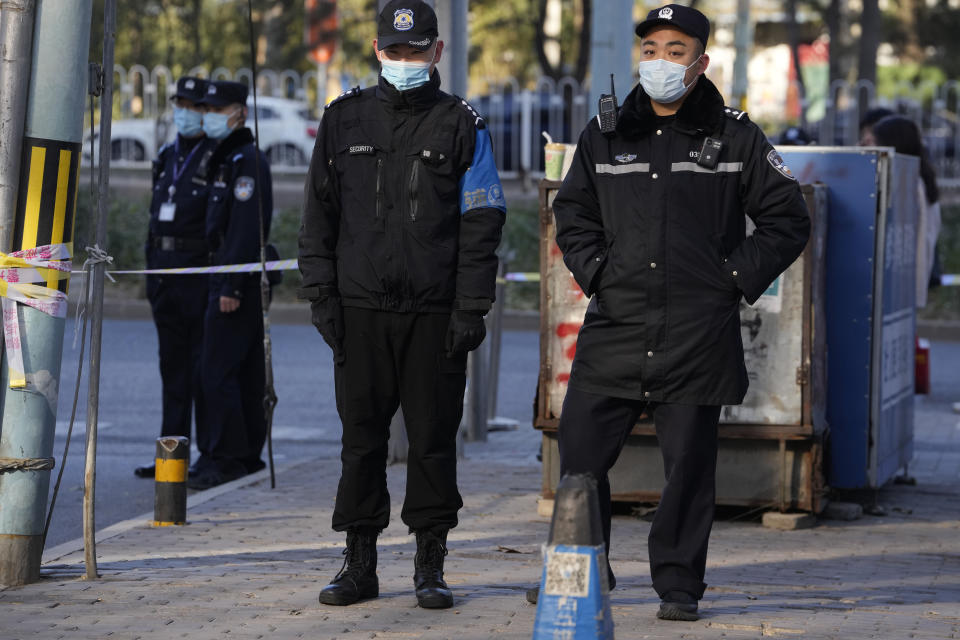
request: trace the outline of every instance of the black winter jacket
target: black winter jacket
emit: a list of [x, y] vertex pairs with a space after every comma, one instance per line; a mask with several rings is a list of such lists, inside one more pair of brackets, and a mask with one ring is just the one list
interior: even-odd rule
[[[809, 234], [809, 217], [797, 183], [758, 127], [743, 112], [725, 108], [718, 90], [703, 75], [674, 118], [658, 118], [640, 84], [625, 99], [615, 133], [604, 136], [595, 119], [584, 129], [569, 173], [553, 202], [558, 242], [566, 264], [590, 300], [578, 341], [569, 384], [582, 390], [603, 395], [672, 403], [714, 405], [741, 403], [748, 386], [740, 328], [739, 309], [741, 297], [752, 304], [803, 250]], [[712, 170], [697, 164], [706, 137], [722, 140], [718, 165]], [[744, 213], [756, 223], [756, 230], [747, 238]]]
[[450, 312], [453, 308], [488, 310], [494, 297], [498, 247], [506, 208], [484, 123], [466, 102], [439, 90], [440, 78], [435, 71], [430, 83], [401, 93], [381, 78], [377, 87], [351, 90], [328, 105], [321, 121], [305, 189], [305, 201], [299, 240], [299, 265], [303, 278], [302, 296], [311, 299], [338, 294], [345, 306], [400, 312]]

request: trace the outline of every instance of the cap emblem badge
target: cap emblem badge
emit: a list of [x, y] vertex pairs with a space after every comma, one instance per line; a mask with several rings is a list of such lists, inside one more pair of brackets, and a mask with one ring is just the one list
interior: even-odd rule
[[195, 88], [195, 81], [191, 79], [189, 79], [185, 81], [184, 85], [185, 89], [191, 90]]
[[393, 26], [398, 31], [407, 31], [413, 28], [414, 24], [414, 12], [410, 9], [399, 9], [394, 12], [394, 21]]
[[659, 18], [668, 20], [672, 19], [673, 13], [673, 9], [669, 7], [663, 7], [659, 12], [658, 16]]

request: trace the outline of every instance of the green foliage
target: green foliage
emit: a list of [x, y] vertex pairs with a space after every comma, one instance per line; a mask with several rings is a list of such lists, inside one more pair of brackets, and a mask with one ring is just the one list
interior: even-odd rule
[[[937, 0], [932, 2], [917, 3], [917, 21], [916, 26], [921, 45], [926, 48], [927, 58], [926, 63], [940, 70], [945, 77], [956, 78], [960, 75], [960, 41], [956, 36], [960, 31], [960, 12], [951, 0]], [[897, 45], [898, 35], [906, 35], [895, 32], [890, 39]]]
[[[943, 274], [960, 274], [960, 205], [955, 204], [942, 207], [942, 227], [938, 240], [938, 248]], [[960, 286], [942, 286], [929, 291], [927, 306], [917, 313], [920, 318], [931, 320], [960, 320]]]
[[[104, 248], [114, 259], [112, 269], [142, 269], [145, 265], [145, 255], [144, 251], [148, 225], [150, 197], [148, 193], [141, 196], [123, 196], [112, 190], [109, 204], [107, 222], [107, 242]], [[74, 232], [74, 268], [81, 267], [86, 256], [85, 248], [96, 243], [97, 207], [95, 197], [91, 197], [89, 183], [83, 182], [81, 172], [81, 185], [79, 190]], [[113, 295], [117, 290], [133, 292], [142, 297], [144, 290], [142, 276], [118, 275], [116, 285], [108, 284], [108, 294]]]
[[[118, 3], [114, 61], [127, 68], [136, 63], [151, 69], [157, 65], [166, 65], [175, 77], [198, 65], [207, 66], [209, 70], [221, 66], [232, 70], [251, 65], [247, 0], [141, 0]], [[253, 0], [254, 29], [257, 35], [258, 65], [273, 68], [291, 68], [304, 71], [312, 67], [306, 56], [304, 37], [304, 3], [300, 0]], [[94, 0], [94, 7], [90, 47], [91, 60], [102, 60], [104, 0]]]
[[[539, 206], [537, 201], [509, 203], [499, 254], [509, 261], [507, 269], [511, 272], [540, 272], [540, 235]], [[506, 286], [506, 309], [535, 310], [539, 308], [539, 284], [535, 283], [510, 282]]]
[[926, 103], [933, 99], [937, 89], [945, 82], [947, 78], [942, 69], [933, 66], [929, 66], [912, 63], [904, 63], [894, 66], [883, 66], [877, 68], [877, 95], [888, 98], [903, 97], [908, 96]]
[[[271, 226], [270, 241], [277, 249], [281, 259], [292, 259], [298, 256], [298, 245], [297, 241], [300, 224], [300, 217], [301, 213], [299, 208], [286, 208], [274, 212]], [[289, 302], [296, 301], [296, 291], [301, 283], [301, 276], [298, 270], [283, 271], [283, 282], [274, 289], [274, 300]]]

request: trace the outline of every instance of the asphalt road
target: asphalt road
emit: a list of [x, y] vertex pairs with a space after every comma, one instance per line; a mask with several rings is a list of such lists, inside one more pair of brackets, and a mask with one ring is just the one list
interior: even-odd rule
[[[104, 320], [97, 455], [96, 504], [95, 518], [97, 529], [153, 510], [154, 482], [133, 476], [133, 468], [150, 462], [153, 458], [161, 413], [156, 333], [151, 320]], [[311, 325], [275, 325], [272, 331], [276, 388], [279, 401], [274, 418], [274, 458], [278, 467], [312, 457], [338, 464], [340, 427], [334, 403], [332, 359], [328, 348]], [[538, 334], [534, 331], [506, 331], [503, 337], [498, 415], [518, 420], [521, 429], [530, 429], [539, 359]], [[67, 462], [47, 540], [47, 548], [82, 536], [82, 510], [87, 366], [85, 362], [80, 400]], [[51, 491], [61, 464], [73, 398], [79, 351], [73, 347], [73, 319], [66, 326], [54, 455], [58, 463], [51, 479]]]

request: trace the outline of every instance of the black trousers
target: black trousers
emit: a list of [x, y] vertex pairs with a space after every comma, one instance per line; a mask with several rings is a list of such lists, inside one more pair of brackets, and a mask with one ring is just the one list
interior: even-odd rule
[[717, 427], [721, 407], [672, 404], [657, 404], [623, 398], [602, 396], [571, 388], [565, 396], [559, 426], [559, 442], [561, 473], [590, 473], [597, 479], [603, 530], [608, 553], [610, 546], [611, 506], [608, 472], [614, 465], [632, 428], [646, 407], [652, 412], [664, 465], [665, 483], [648, 538], [648, 550], [653, 587], [662, 598], [668, 591], [681, 590], [701, 599], [705, 586], [704, 579], [708, 542], [714, 514], [717, 447]]
[[266, 422], [263, 402], [265, 386], [263, 327], [259, 286], [255, 283], [245, 287], [239, 308], [227, 314], [219, 310], [219, 293], [211, 293], [205, 317], [205, 337], [201, 366], [206, 412], [207, 435], [206, 446], [200, 446], [201, 458], [197, 466], [203, 467], [212, 463], [223, 473], [245, 473], [263, 468], [260, 458], [266, 438]]
[[456, 435], [462, 416], [466, 366], [466, 352], [448, 359], [443, 348], [450, 314], [385, 312], [345, 307], [344, 363], [334, 366], [337, 407], [342, 423], [342, 469], [331, 526], [337, 531], [358, 528], [382, 530], [388, 525], [390, 508], [385, 469], [388, 450], [389, 425], [399, 405], [402, 409], [409, 443], [406, 494], [400, 518], [412, 530], [447, 530], [457, 525], [457, 512], [463, 505], [456, 481]]
[[200, 363], [203, 340], [204, 317], [208, 298], [207, 276], [200, 275], [165, 276], [147, 275], [147, 293], [157, 331], [160, 371], [162, 383], [162, 415], [161, 436], [176, 436], [191, 437], [191, 420], [195, 411], [198, 445], [205, 434], [203, 405], [200, 376]]

